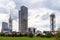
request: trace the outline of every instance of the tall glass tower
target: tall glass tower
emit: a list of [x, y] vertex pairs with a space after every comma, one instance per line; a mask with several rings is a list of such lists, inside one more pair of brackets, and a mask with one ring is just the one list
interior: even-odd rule
[[28, 8], [24, 6], [21, 6], [21, 10], [19, 10], [19, 32], [24, 33], [28, 32], [27, 31], [28, 23]]

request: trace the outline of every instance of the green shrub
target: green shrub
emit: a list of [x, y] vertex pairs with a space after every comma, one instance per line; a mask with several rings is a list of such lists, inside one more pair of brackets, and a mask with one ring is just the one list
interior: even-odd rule
[[23, 34], [22, 33], [18, 34], [21, 36], [19, 37], [23, 37]]
[[56, 36], [56, 40], [60, 40], [60, 31], [58, 31]]
[[41, 34], [39, 33], [35, 36], [39, 37]]
[[28, 37], [33, 37], [33, 35], [31, 31], [29, 34], [28, 32]]
[[51, 33], [52, 32], [47, 32], [45, 36], [49, 38], [52, 36]]
[[26, 33], [24, 33], [23, 36], [28, 36], [28, 34]]
[[40, 37], [44, 37], [46, 36], [39, 33], [35, 36]]
[[12, 37], [16, 37], [17, 36], [17, 32], [13, 31], [12, 33]]
[[5, 33], [1, 33], [1, 36], [5, 36]]

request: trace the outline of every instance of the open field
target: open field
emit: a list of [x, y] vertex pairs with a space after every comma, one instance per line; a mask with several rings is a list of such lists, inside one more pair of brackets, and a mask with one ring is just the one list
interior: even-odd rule
[[29, 38], [31, 37], [0, 37], [0, 40], [55, 40], [55, 38], [45, 38], [41, 37], [43, 38], [39, 37], [35, 37]]

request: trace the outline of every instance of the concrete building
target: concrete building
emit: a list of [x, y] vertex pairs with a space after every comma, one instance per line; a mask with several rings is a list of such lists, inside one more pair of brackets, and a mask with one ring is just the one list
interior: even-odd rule
[[2, 22], [2, 28], [1, 32], [6, 33], [8, 33], [9, 32], [8, 23], [4, 22]]
[[24, 6], [21, 6], [21, 10], [19, 10], [19, 32], [24, 33], [28, 32], [27, 31], [28, 23], [28, 8]]
[[12, 18], [10, 13], [9, 22], [9, 31], [11, 34], [12, 30]]
[[32, 32], [32, 34], [35, 34], [36, 28], [34, 28], [30, 27], [29, 29], [28, 27], [28, 32]]

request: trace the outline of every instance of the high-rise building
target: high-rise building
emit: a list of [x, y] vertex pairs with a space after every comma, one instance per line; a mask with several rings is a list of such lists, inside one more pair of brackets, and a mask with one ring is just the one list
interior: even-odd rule
[[12, 30], [12, 18], [10, 13], [9, 22], [9, 31], [11, 34]]
[[51, 14], [50, 17], [50, 23], [51, 31], [54, 32], [55, 30], [55, 14]]
[[1, 32], [6, 33], [8, 33], [9, 32], [8, 23], [4, 22], [2, 22], [2, 28]]
[[28, 22], [28, 8], [24, 6], [21, 6], [21, 10], [19, 12], [19, 32], [23, 33], [27, 32]]

